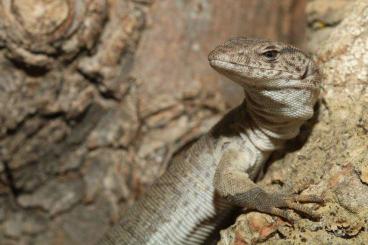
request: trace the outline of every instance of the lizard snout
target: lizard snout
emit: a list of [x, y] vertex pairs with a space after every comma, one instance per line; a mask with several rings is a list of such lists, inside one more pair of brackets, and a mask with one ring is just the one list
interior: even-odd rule
[[211, 64], [211, 61], [219, 59], [218, 58], [218, 53], [219, 55], [218, 48], [220, 47], [217, 48], [213, 50], [209, 53], [208, 58], [208, 59]]
[[208, 58], [210, 65], [214, 68], [223, 68], [223, 66], [225, 66], [229, 63], [231, 63], [231, 56], [229, 51], [227, 47], [223, 45], [216, 47], [214, 50], [209, 53]]

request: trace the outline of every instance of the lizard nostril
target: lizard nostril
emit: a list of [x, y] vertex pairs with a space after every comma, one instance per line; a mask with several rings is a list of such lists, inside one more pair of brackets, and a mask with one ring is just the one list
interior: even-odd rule
[[214, 49], [214, 50], [209, 53], [208, 58], [209, 61], [213, 60], [222, 59], [224, 58], [224, 55], [228, 53], [228, 49], [222, 45], [219, 46]]

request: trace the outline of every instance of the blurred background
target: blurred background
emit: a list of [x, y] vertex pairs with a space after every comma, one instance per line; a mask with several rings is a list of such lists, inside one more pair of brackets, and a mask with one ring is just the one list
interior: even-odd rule
[[259, 37], [288, 42], [312, 52], [329, 33], [344, 17], [344, 10], [350, 1], [262, 0], [85, 0], [0, 0], [0, 244], [91, 244], [124, 215], [124, 210], [165, 170], [170, 158], [184, 146], [206, 132], [227, 109], [242, 102], [242, 90], [210, 68], [207, 59], [208, 52], [229, 38], [236, 36]]

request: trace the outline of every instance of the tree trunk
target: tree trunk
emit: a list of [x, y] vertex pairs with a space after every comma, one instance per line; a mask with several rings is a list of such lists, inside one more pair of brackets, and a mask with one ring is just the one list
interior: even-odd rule
[[159, 1], [147, 0], [0, 0], [0, 228], [0, 244], [93, 244], [115, 222], [124, 214], [124, 209], [129, 205], [164, 171], [171, 156], [183, 146], [208, 130], [228, 106], [238, 103], [241, 97], [241, 90], [218, 75], [208, 67], [207, 58], [208, 51], [230, 37], [239, 35], [268, 37], [302, 45], [304, 30], [304, 1], [291, 0], [281, 1], [253, 0], [247, 1], [163, 0]]

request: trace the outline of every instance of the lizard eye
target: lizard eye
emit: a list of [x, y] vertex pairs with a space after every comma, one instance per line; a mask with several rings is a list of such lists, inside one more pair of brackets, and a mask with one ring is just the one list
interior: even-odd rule
[[269, 50], [261, 54], [263, 55], [263, 56], [267, 58], [267, 59], [272, 61], [276, 59], [279, 53], [277, 50]]

